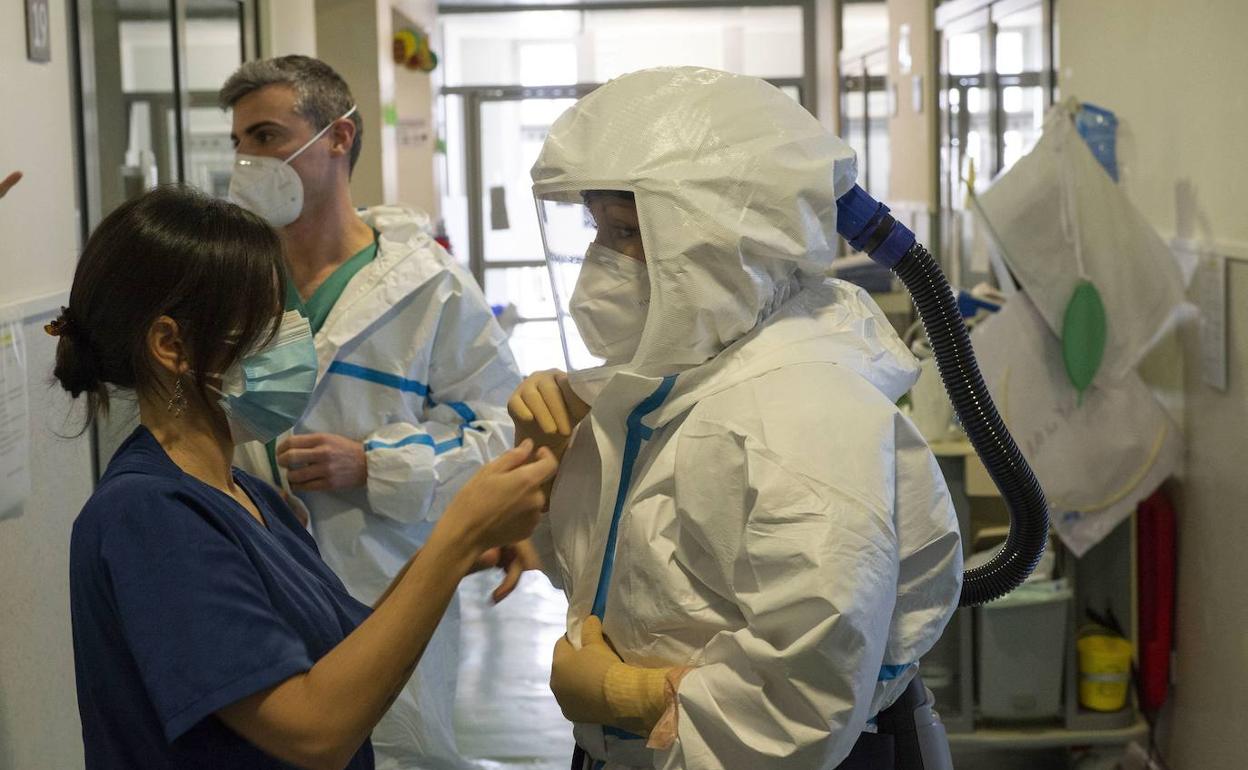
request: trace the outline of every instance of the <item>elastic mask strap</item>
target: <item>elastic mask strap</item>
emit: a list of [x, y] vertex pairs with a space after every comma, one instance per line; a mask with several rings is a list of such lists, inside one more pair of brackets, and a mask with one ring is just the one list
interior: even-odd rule
[[282, 162], [286, 164], [290, 163], [321, 137], [339, 120], [350, 117], [357, 111], [357, 106], [353, 105], [348, 111], [338, 118], [331, 121], [302, 146]]

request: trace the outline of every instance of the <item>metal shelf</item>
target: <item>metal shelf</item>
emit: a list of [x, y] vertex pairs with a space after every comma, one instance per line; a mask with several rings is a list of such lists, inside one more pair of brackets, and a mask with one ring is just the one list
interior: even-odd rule
[[1108, 730], [1080, 729], [1070, 729], [1056, 725], [1033, 728], [1021, 728], [1017, 727], [1003, 728], [981, 727], [969, 732], [949, 734], [950, 745], [957, 748], [1018, 749], [1036, 749], [1072, 746], [1111, 745], [1124, 745], [1132, 741], [1146, 741], [1148, 729], [1143, 719], [1137, 717], [1135, 722], [1128, 727]]
[[[1091, 745], [1121, 745], [1136, 741], [1147, 741], [1148, 728], [1138, 711], [1133, 695], [1119, 712], [1102, 713], [1085, 710], [1078, 703], [1075, 639], [1085, 607], [1102, 612], [1109, 609], [1126, 622], [1131, 639], [1135, 639], [1135, 566], [1134, 516], [1119, 526], [1080, 560], [1059, 546], [1059, 573], [1071, 580], [1076, 590], [1067, 619], [1062, 678], [1062, 712], [1050, 721], [1001, 725], [979, 719], [975, 682], [978, 675], [973, 628], [976, 622], [972, 609], [960, 607], [942, 639], [920, 664], [947, 675], [933, 678], [943, 684], [935, 688], [936, 707], [945, 725], [952, 746], [973, 749], [1009, 749], [1022, 750]], [[972, 533], [971, 511], [976, 485], [970, 464], [979, 465], [968, 442], [956, 440], [931, 444], [949, 488], [963, 534], [965, 557]]]

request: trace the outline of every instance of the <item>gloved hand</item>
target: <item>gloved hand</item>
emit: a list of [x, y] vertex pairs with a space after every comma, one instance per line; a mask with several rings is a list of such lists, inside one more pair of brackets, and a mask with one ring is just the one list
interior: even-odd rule
[[527, 438], [533, 440], [536, 447], [547, 446], [559, 459], [566, 447], [573, 430], [589, 412], [589, 406], [573, 392], [568, 382], [567, 373], [552, 369], [537, 372], [526, 378], [519, 386], [508, 402], [508, 411], [515, 425], [515, 441], [517, 445]]
[[551, 677], [551, 687], [565, 717], [573, 722], [609, 725], [640, 735], [647, 735], [666, 710], [665, 677], [669, 669], [631, 666], [623, 662], [603, 636], [601, 620], [591, 615], [582, 625], [580, 649], [575, 649], [565, 636], [556, 644]]

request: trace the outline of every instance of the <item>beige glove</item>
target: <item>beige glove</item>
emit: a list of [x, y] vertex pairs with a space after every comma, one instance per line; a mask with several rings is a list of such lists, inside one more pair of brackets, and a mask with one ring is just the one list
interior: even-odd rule
[[536, 446], [549, 447], [559, 459], [567, 446], [573, 430], [589, 412], [589, 406], [572, 391], [566, 373], [552, 369], [537, 372], [526, 378], [519, 386], [508, 402], [508, 411], [515, 425], [515, 441], [517, 445], [527, 438], [533, 440]]
[[647, 735], [666, 711], [665, 678], [670, 669], [637, 667], [623, 663], [603, 635], [601, 621], [591, 615], [582, 625], [580, 649], [575, 649], [565, 636], [556, 644], [551, 677], [551, 687], [565, 717], [574, 722], [609, 725], [641, 735]]

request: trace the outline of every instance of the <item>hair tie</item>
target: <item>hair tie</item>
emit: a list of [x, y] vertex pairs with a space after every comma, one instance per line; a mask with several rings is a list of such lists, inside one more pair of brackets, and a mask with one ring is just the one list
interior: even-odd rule
[[49, 335], [55, 337], [62, 337], [73, 333], [74, 326], [70, 312], [68, 308], [63, 306], [60, 313], [57, 318], [44, 326], [44, 331]]

